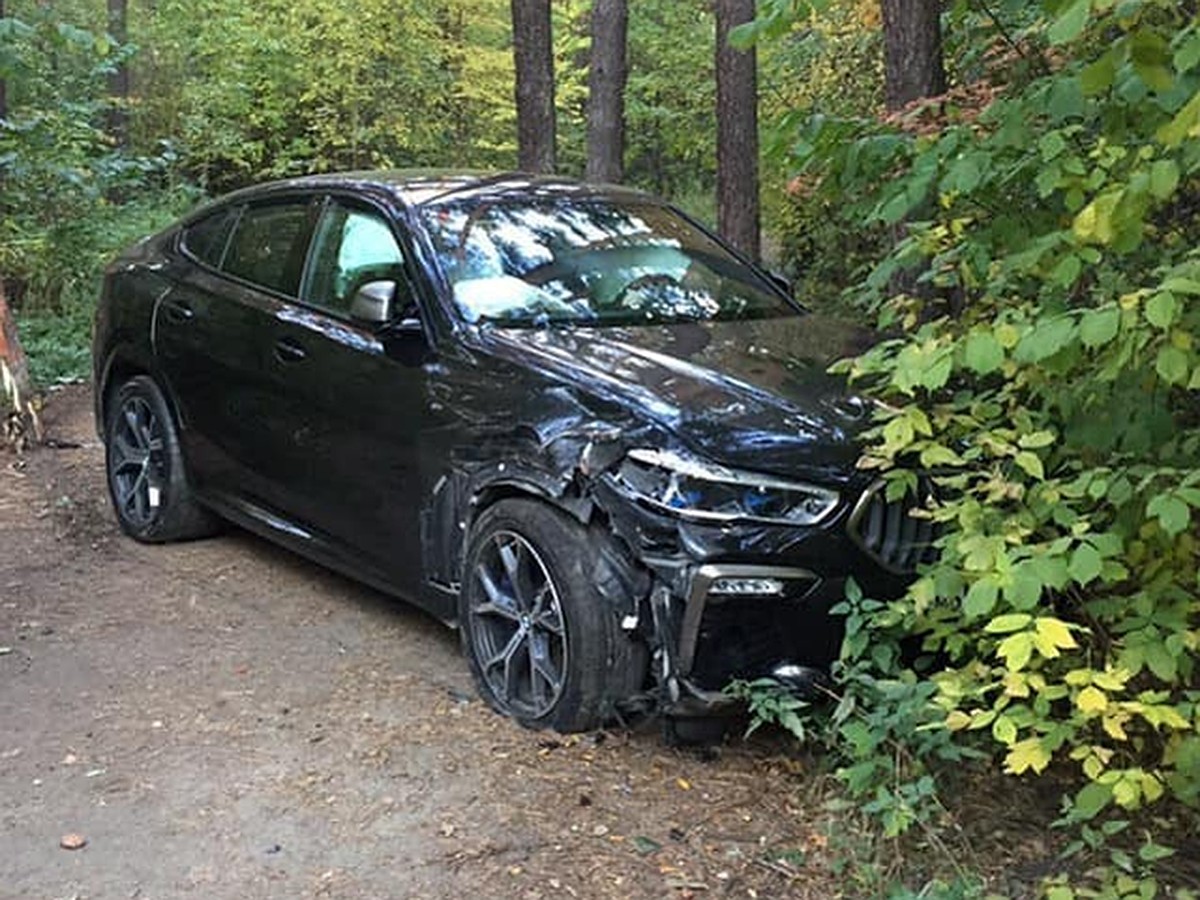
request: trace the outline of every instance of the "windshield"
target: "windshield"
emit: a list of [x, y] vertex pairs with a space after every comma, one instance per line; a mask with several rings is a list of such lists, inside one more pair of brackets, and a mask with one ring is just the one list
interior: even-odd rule
[[452, 288], [456, 307], [469, 322], [490, 322], [509, 327], [532, 327], [560, 323], [587, 325], [632, 325], [704, 320], [742, 320], [793, 315], [796, 311], [759, 276], [708, 235], [668, 208], [651, 202], [616, 202], [606, 199], [474, 197], [437, 203], [421, 210], [437, 256]]

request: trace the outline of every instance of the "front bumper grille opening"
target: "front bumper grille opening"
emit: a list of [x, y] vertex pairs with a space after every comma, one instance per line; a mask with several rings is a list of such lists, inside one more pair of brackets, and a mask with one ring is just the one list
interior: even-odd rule
[[746, 598], [731, 598], [722, 602], [710, 602], [705, 609], [698, 637], [695, 663], [688, 677], [705, 690], [721, 690], [735, 679], [752, 679], [767, 676], [782, 663], [787, 662], [826, 669], [837, 656], [841, 635], [841, 621], [828, 612], [829, 604], [809, 601], [805, 602], [778, 598], [768, 601]]
[[863, 495], [851, 516], [849, 527], [850, 534], [860, 547], [886, 570], [894, 573], [907, 574], [914, 572], [919, 565], [933, 561], [937, 551], [933, 545], [937, 535], [936, 525], [931, 519], [913, 514], [915, 510], [924, 508], [931, 495], [931, 489], [927, 481], [922, 480], [915, 492], [910, 491], [896, 501], [887, 501], [884, 482], [874, 483]]

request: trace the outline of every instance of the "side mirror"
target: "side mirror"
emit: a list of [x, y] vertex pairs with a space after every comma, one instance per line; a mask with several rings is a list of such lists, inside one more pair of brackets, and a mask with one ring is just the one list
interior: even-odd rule
[[354, 319], [373, 324], [383, 324], [391, 319], [392, 307], [398, 283], [391, 280], [375, 280], [362, 285], [354, 294], [349, 312]]

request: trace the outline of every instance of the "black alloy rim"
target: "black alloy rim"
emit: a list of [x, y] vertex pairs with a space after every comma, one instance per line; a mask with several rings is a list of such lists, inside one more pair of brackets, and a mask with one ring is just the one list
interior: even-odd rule
[[546, 565], [532, 545], [519, 534], [509, 531], [498, 531], [491, 535], [480, 553], [474, 571], [470, 598], [468, 627], [476, 660], [488, 689], [504, 708], [535, 719], [545, 715], [553, 709], [564, 689], [568, 650], [565, 625], [559, 594]]
[[164, 442], [161, 422], [144, 397], [134, 396], [126, 399], [119, 409], [109, 441], [109, 463], [110, 479], [118, 512], [126, 522], [137, 528], [143, 528], [151, 524], [157, 516], [161, 505], [165, 478]]

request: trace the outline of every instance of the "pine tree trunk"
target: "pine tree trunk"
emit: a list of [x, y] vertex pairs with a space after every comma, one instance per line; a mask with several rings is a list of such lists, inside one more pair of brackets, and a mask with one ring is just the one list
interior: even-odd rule
[[887, 108], [894, 111], [917, 99], [940, 95], [946, 91], [946, 79], [943, 62], [940, 18], [941, 0], [881, 0], [885, 56], [885, 100]]
[[[128, 65], [122, 62], [108, 74], [108, 87], [111, 103], [107, 118], [107, 131], [119, 148], [128, 148], [129, 138], [128, 103], [130, 92], [130, 76]], [[118, 46], [123, 47], [127, 42], [127, 0], [107, 0], [108, 26], [108, 34]]]
[[589, 181], [615, 183], [623, 179], [624, 133], [624, 96], [627, 74], [627, 56], [626, 51], [628, 12], [626, 0], [595, 0], [592, 11], [591, 31], [592, 39], [589, 64], [588, 124], [586, 177]]
[[719, 233], [743, 253], [756, 261], [759, 256], [758, 148], [756, 56], [754, 50], [736, 50], [728, 44], [729, 32], [737, 26], [752, 20], [755, 15], [755, 0], [716, 0], [717, 158], [717, 212]]
[[556, 169], [555, 94], [550, 0], [511, 0], [518, 128], [518, 165], [524, 172], [551, 173]]
[[[6, 80], [0, 76], [0, 120], [7, 119], [7, 89]], [[0, 20], [5, 18], [4, 0], [0, 0]]]

